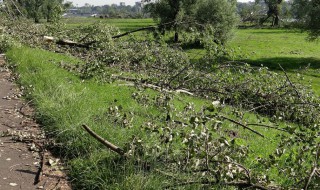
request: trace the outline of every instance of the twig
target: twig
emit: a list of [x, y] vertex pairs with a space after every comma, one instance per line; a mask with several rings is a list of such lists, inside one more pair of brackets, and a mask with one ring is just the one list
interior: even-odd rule
[[36, 185], [41, 182], [42, 178], [44, 165], [45, 161], [45, 149], [41, 145], [34, 141], [32, 142], [36, 145], [37, 145], [40, 150], [41, 154], [40, 152], [40, 166], [38, 171], [35, 177], [34, 184], [35, 185]]
[[285, 75], [287, 80], [291, 86], [292, 86], [296, 93], [299, 98], [301, 99], [301, 97], [295, 86], [291, 81], [289, 77], [283, 67], [279, 64], [280, 69], [281, 68]]
[[314, 175], [316, 173], [317, 167], [313, 167], [312, 171], [311, 171], [309, 176], [304, 186], [304, 190], [307, 190]]
[[314, 167], [312, 169], [308, 178], [306, 181], [305, 185], [304, 186], [304, 190], [307, 190], [309, 186], [314, 175], [318, 173], [318, 164], [319, 154], [320, 144], [318, 144], [318, 145], [315, 158], [314, 165], [313, 163]]
[[242, 165], [238, 163], [226, 161], [211, 161], [214, 162], [219, 163], [230, 164], [235, 165], [243, 169], [246, 173], [249, 183], [251, 183], [251, 176], [250, 172], [247, 168]]
[[188, 66], [185, 67], [179, 72], [174, 76], [169, 79], [169, 81], [168, 85], [170, 86], [171, 83], [181, 74], [190, 67]]
[[263, 124], [259, 124], [249, 123], [251, 124], [247, 124], [247, 126], [257, 126], [269, 128], [277, 130], [284, 132], [289, 132], [285, 130], [277, 127], [267, 125]]
[[220, 117], [236, 124], [254, 133], [264, 138], [265, 136], [258, 132], [239, 122], [225, 116], [220, 115]]
[[266, 105], [261, 105], [253, 108], [247, 111], [247, 112], [251, 112], [263, 107], [267, 107], [265, 106], [269, 104], [264, 104]]
[[[58, 186], [61, 181], [61, 178], [59, 178], [57, 182], [53, 188], [50, 190], [54, 190], [57, 189]], [[60, 186], [60, 188], [61, 188], [61, 187]]]
[[113, 151], [114, 152], [118, 153], [120, 156], [124, 156], [124, 150], [123, 150], [117, 146], [108, 141], [104, 139], [100, 136], [97, 134], [86, 125], [82, 125], [83, 128], [93, 137], [109, 149]]
[[120, 38], [127, 35], [141, 31], [148, 30], [154, 30], [161, 27], [174, 24], [175, 23], [177, 22], [175, 21], [171, 21], [173, 22], [170, 22], [158, 25], [150, 26], [141, 28], [127, 32], [126, 32], [122, 34], [111, 37], [114, 39]]

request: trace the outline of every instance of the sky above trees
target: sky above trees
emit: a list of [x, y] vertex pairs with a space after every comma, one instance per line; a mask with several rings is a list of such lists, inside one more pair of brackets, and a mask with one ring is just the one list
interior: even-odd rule
[[[134, 5], [135, 3], [136, 2], [141, 0], [67, 0], [73, 2], [74, 5], [82, 6], [86, 3], [88, 3], [92, 5], [98, 5], [115, 4], [119, 4], [120, 2], [124, 2], [128, 5]], [[237, 0], [240, 2], [246, 2], [251, 1], [249, 0]], [[254, 1], [254, 0], [250, 0], [252, 1]]]

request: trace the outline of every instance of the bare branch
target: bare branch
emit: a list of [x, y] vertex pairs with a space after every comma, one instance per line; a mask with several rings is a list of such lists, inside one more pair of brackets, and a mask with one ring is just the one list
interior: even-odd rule
[[292, 86], [296, 93], [299, 98], [301, 98], [301, 96], [299, 92], [297, 90], [295, 86], [291, 81], [289, 77], [286, 72], [280, 64], [279, 65], [280, 67], [284, 73], [287, 79], [287, 80], [291, 86]]
[[127, 32], [126, 32], [122, 34], [111, 37], [114, 39], [120, 38], [127, 35], [141, 31], [148, 30], [154, 30], [160, 27], [161, 27], [174, 24], [177, 21], [174, 21], [170, 22], [158, 25], [150, 26], [141, 28]]
[[284, 132], [289, 132], [285, 130], [277, 127], [267, 125], [263, 124], [258, 124], [250, 123], [246, 125], [249, 126], [258, 126], [262, 127], [269, 128], [277, 130]]
[[239, 181], [227, 182], [209, 181], [190, 181], [188, 182], [184, 182], [173, 185], [170, 185], [163, 188], [166, 189], [172, 189], [170, 188], [176, 189], [177, 186], [184, 186], [196, 184], [205, 185], [218, 185], [233, 186], [241, 188], [255, 188], [261, 190], [268, 190], [270, 189], [259, 184], [252, 184], [246, 181]]
[[225, 116], [220, 115], [220, 117], [227, 120], [240, 126], [258, 135], [264, 138], [265, 136], [258, 132], [239, 122]]
[[317, 167], [313, 167], [307, 180], [306, 181], [305, 185], [304, 186], [304, 190], [307, 190], [311, 182], [311, 181], [317, 170]]
[[318, 144], [317, 147], [316, 155], [315, 156], [315, 160], [313, 165], [314, 165], [307, 180], [306, 181], [305, 185], [304, 186], [304, 190], [307, 190], [310, 184], [312, 179], [315, 174], [318, 175], [318, 170], [319, 170], [318, 166], [318, 162], [320, 150], [320, 144]]
[[124, 156], [124, 151], [122, 149], [108, 141], [104, 139], [100, 136], [97, 134], [86, 125], [82, 125], [83, 128], [93, 137], [109, 149], [113, 151], [114, 152], [118, 153], [120, 156]]

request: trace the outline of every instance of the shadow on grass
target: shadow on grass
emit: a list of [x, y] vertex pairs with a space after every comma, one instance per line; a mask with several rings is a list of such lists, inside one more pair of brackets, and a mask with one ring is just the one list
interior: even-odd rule
[[264, 29], [260, 30], [256, 30], [249, 33], [256, 34], [279, 34], [286, 33], [284, 34], [293, 33], [304, 33], [300, 30], [294, 30], [278, 29], [271, 29], [269, 30]]
[[320, 59], [316, 58], [301, 58], [283, 57], [275, 57], [271, 58], [262, 58], [255, 60], [243, 60], [246, 62], [251, 65], [260, 66], [262, 65], [268, 67], [273, 70], [281, 70], [279, 64], [286, 70], [290, 71], [295, 70], [308, 68], [311, 69], [320, 69]]

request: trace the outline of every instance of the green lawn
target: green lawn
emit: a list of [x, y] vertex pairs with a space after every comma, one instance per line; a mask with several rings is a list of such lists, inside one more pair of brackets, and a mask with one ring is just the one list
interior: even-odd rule
[[315, 42], [310, 42], [306, 41], [307, 34], [295, 30], [275, 29], [240, 29], [236, 30], [234, 38], [231, 42], [231, 47], [238, 49], [245, 55], [245, 60], [250, 63], [258, 65], [262, 64], [269, 67], [273, 69], [279, 69], [278, 64], [281, 64], [284, 69], [289, 70], [295, 70], [309, 66], [309, 68], [314, 69], [320, 69], [320, 44]]
[[307, 35], [306, 33], [295, 30], [277, 29], [240, 29], [235, 32], [234, 39], [230, 42], [230, 46], [240, 52], [245, 57], [240, 59], [253, 65], [263, 65], [275, 70], [280, 70], [279, 64], [288, 72], [292, 73], [292, 78], [295, 79], [295, 74], [300, 73], [304, 75], [306, 80], [301, 82], [307, 84], [310, 79], [312, 87], [317, 94], [320, 95], [320, 74], [319, 70], [320, 66], [320, 44], [316, 42], [312, 42], [306, 41]]

